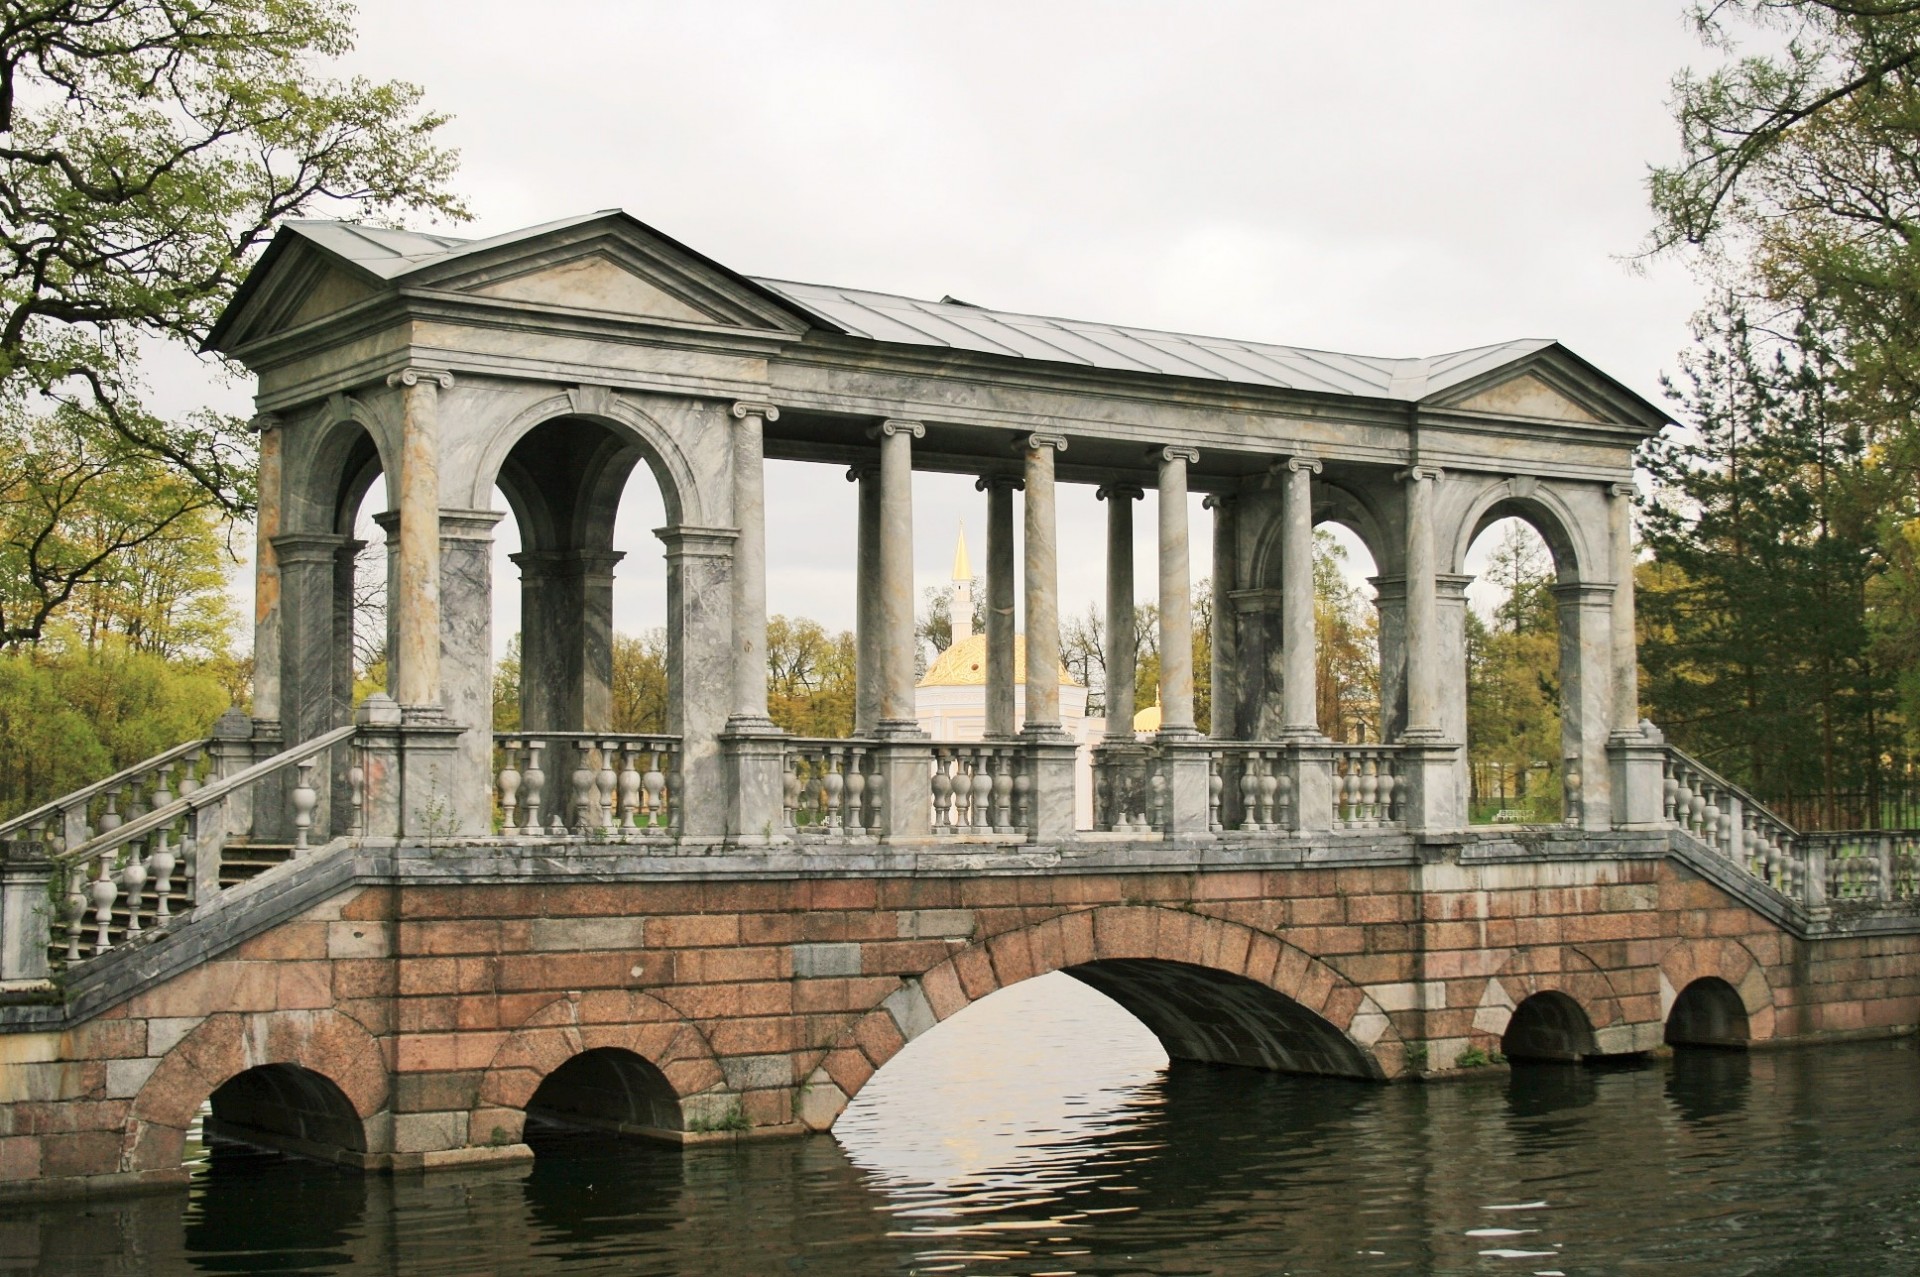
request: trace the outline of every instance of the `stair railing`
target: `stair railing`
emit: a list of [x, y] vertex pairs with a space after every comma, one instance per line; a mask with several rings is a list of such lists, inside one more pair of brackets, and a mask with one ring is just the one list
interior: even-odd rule
[[[38, 833], [75, 845], [123, 824], [141, 791], [186, 793], [201, 782], [202, 762], [209, 762], [213, 738], [202, 738], [184, 742], [116, 773], [0, 823], [0, 842]], [[104, 809], [96, 815], [91, 812], [97, 800]]]
[[[51, 855], [51, 881], [60, 897], [53, 912], [55, 949], [67, 966], [105, 952], [144, 930], [140, 916], [148, 887], [153, 890], [154, 926], [164, 926], [170, 918], [173, 873], [183, 869], [194, 905], [204, 904], [219, 892], [220, 855], [227, 836], [225, 799], [291, 767], [298, 776], [288, 796], [292, 812], [295, 859], [308, 850], [317, 793], [313, 782], [320, 755], [353, 737], [357, 729], [346, 725], [175, 797], [163, 789], [156, 793], [152, 809], [113, 825], [78, 845]], [[125, 921], [116, 927], [114, 913], [124, 894]]]

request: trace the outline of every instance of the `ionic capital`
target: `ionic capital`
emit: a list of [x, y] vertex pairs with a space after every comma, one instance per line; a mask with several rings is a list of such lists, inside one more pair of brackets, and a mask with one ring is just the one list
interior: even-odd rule
[[1637, 495], [1637, 490], [1634, 484], [1631, 481], [1609, 484], [1607, 490], [1611, 496], [1632, 499]]
[[1199, 451], [1195, 448], [1179, 445], [1151, 446], [1147, 451], [1148, 458], [1162, 463], [1179, 461], [1194, 465], [1199, 459]]
[[1096, 498], [1100, 500], [1138, 500], [1144, 498], [1145, 492], [1141, 485], [1125, 482], [1117, 482], [1100, 486], [1096, 490]]
[[1300, 454], [1288, 458], [1283, 464], [1287, 471], [1297, 473], [1302, 471], [1316, 475], [1323, 472], [1323, 463], [1319, 458], [1306, 454]]
[[1444, 471], [1442, 467], [1430, 465], [1416, 465], [1395, 473], [1395, 479], [1417, 482], [1424, 481], [1437, 481], [1443, 477]]
[[1036, 452], [1049, 448], [1062, 452], [1067, 449], [1068, 441], [1064, 435], [1049, 433], [1035, 432], [1016, 442], [1016, 449], [1023, 452]]
[[731, 408], [731, 414], [734, 419], [743, 421], [750, 416], [759, 418], [767, 423], [779, 420], [779, 409], [771, 403], [751, 401], [736, 401]]
[[1237, 506], [1239, 498], [1238, 494], [1230, 493], [1210, 493], [1202, 497], [1202, 508], [1224, 512], [1232, 512]]
[[1024, 490], [1024, 479], [1017, 475], [1005, 474], [991, 474], [976, 478], [975, 487], [977, 491], [991, 491], [997, 489], [1012, 491]]
[[849, 468], [845, 475], [846, 481], [852, 483], [875, 477], [879, 474], [879, 465], [869, 462], [854, 465]]
[[279, 414], [271, 412], [260, 412], [251, 417], [247, 424], [247, 428], [254, 433], [263, 434], [278, 428], [283, 422]]
[[454, 384], [454, 376], [450, 371], [418, 366], [409, 366], [387, 376], [386, 383], [390, 388], [413, 387], [423, 384], [434, 386], [440, 389], [450, 389]]
[[922, 422], [902, 419], [887, 419], [879, 424], [873, 431], [877, 437], [888, 437], [904, 434], [914, 439], [924, 438], [926, 428]]

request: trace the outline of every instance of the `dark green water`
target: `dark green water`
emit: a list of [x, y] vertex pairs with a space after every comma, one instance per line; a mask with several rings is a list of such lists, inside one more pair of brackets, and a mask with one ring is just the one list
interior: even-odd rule
[[1765, 1052], [1690, 1054], [1629, 1069], [1539, 1067], [1462, 1083], [1388, 1087], [1164, 1064], [1152, 1038], [1116, 1009], [1051, 976], [997, 994], [915, 1043], [875, 1079], [832, 1137], [680, 1152], [579, 1137], [548, 1144], [529, 1171], [372, 1178], [238, 1149], [216, 1148], [190, 1191], [107, 1202], [22, 1209], [0, 1216], [0, 1272], [119, 1273], [1151, 1274], [1920, 1274], [1920, 1052], [1908, 1041]]

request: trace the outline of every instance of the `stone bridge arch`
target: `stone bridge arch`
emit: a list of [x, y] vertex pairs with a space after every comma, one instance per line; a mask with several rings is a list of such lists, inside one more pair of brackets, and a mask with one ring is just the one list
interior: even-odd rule
[[975, 943], [904, 984], [844, 1031], [803, 1083], [798, 1109], [805, 1126], [825, 1131], [876, 1071], [913, 1039], [977, 1001], [1011, 984], [1058, 970], [1074, 976], [1117, 1001], [1156, 1034], [1176, 1058], [1379, 1079], [1398, 1076], [1405, 1070], [1405, 1046], [1386, 1013], [1367, 993], [1326, 963], [1275, 936], [1244, 925], [1180, 910], [1147, 906], [1108, 906], [1066, 914]]
[[663, 1133], [686, 1129], [686, 1100], [724, 1088], [724, 1075], [710, 1043], [698, 1027], [662, 999], [643, 992], [607, 990], [559, 997], [535, 1013], [499, 1046], [483, 1074], [468, 1125], [470, 1144], [506, 1145], [523, 1141], [528, 1105], [543, 1082], [561, 1068], [589, 1052], [627, 1052], [643, 1061], [662, 1076], [672, 1093], [671, 1112], [650, 1119], [671, 1121], [673, 1125], [655, 1128]]
[[120, 1164], [124, 1173], [178, 1168], [187, 1127], [214, 1092], [240, 1075], [264, 1066], [294, 1066], [327, 1081], [345, 1099], [361, 1126], [361, 1149], [348, 1151], [377, 1154], [390, 1144], [390, 1135], [375, 1118], [388, 1108], [391, 1072], [385, 1051], [358, 1021], [337, 1011], [326, 1009], [211, 1014], [170, 1049], [137, 1093], [128, 1116]]
[[[1515, 1010], [1530, 998], [1544, 994], [1570, 999], [1585, 1016], [1601, 1053], [1618, 1053], [1639, 1049], [1634, 1027], [1624, 1012], [1621, 999], [1609, 973], [1575, 946], [1535, 946], [1516, 949], [1487, 980], [1472, 1023], [1475, 1039], [1460, 1044], [1494, 1051], [1509, 1029]], [[1444, 1068], [1448, 1061], [1436, 1059], [1435, 1064]]]
[[1746, 1015], [1748, 1042], [1769, 1041], [1776, 1033], [1776, 1008], [1765, 966], [1736, 938], [1680, 940], [1664, 951], [1659, 962], [1659, 1004], [1662, 1023], [1667, 1022], [1682, 994], [1699, 980], [1720, 980], [1737, 995]]

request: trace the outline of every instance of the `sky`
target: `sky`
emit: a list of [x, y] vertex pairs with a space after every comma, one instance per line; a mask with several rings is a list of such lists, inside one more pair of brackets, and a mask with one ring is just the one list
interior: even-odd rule
[[[1674, 367], [1700, 293], [1680, 262], [1636, 262], [1648, 228], [1645, 172], [1678, 151], [1667, 102], [1676, 71], [1713, 61], [1684, 24], [1681, 0], [1372, 0], [1371, 4], [1176, 2], [752, 3], [389, 0], [364, 6], [346, 72], [420, 83], [463, 158], [457, 182], [476, 218], [452, 233], [480, 237], [582, 211], [619, 207], [743, 273], [969, 301], [1005, 309], [1379, 355], [1427, 355], [1519, 337], [1552, 337], [1658, 403], [1660, 373]], [[780, 462], [769, 465], [769, 608], [852, 626], [855, 500], [837, 469]], [[620, 513], [616, 627], [636, 631], [664, 620], [659, 497], [641, 470]], [[915, 559], [918, 586], [945, 585], [962, 519], [977, 563], [983, 558], [985, 500], [962, 478], [917, 476]], [[1104, 513], [1087, 487], [1060, 495], [1063, 614], [1081, 613], [1100, 593]], [[518, 627], [511, 518], [498, 533], [496, 644]], [[1140, 509], [1138, 582], [1154, 582], [1151, 498]], [[220, 388], [201, 375], [176, 392], [244, 405], [245, 386]], [[1195, 577], [1207, 573], [1208, 526], [1195, 504]]]

